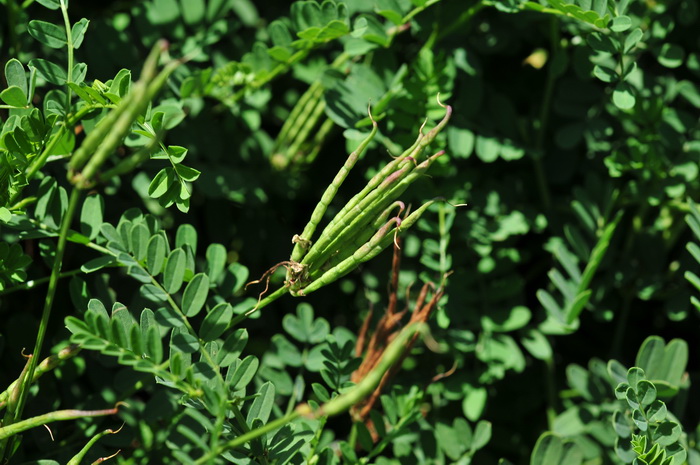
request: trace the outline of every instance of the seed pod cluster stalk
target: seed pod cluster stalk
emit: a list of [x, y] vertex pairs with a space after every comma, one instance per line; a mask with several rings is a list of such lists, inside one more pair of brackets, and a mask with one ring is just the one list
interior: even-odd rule
[[[365, 187], [348, 202], [328, 224], [314, 244], [312, 237], [326, 210], [351, 169], [377, 132], [377, 123], [372, 119], [373, 128], [369, 135], [349, 157], [323, 195], [313, 212], [310, 220], [301, 235], [295, 235], [292, 241], [295, 245], [287, 269], [286, 285], [293, 296], [305, 295], [340, 278], [354, 269], [361, 263], [371, 259], [393, 242], [399, 233], [409, 228], [435, 200], [426, 203], [405, 218], [401, 217], [405, 206], [398, 198], [409, 186], [426, 172], [432, 164], [445, 151], [440, 151], [431, 156], [423, 157], [425, 150], [449, 121], [453, 110], [450, 106], [441, 104], [446, 110], [445, 117], [431, 130], [423, 134], [424, 123], [414, 144], [403, 153], [385, 165], [368, 183]], [[398, 207], [398, 213], [391, 216]]]

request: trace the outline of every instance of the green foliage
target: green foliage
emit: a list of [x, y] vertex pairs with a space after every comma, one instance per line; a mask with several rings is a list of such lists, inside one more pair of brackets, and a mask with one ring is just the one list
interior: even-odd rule
[[615, 390], [615, 394], [618, 399], [627, 403], [628, 409], [622, 410], [616, 410], [613, 414], [613, 425], [618, 436], [615, 446], [617, 455], [626, 463], [634, 462], [644, 464], [683, 464], [687, 457], [687, 450], [680, 442], [682, 429], [680, 425], [668, 411], [665, 403], [657, 398], [658, 391], [654, 383], [647, 379], [643, 370], [638, 367], [632, 367], [627, 374], [627, 382], [619, 383]]
[[583, 463], [583, 455], [579, 447], [572, 441], [565, 441], [555, 434], [548, 432], [540, 436], [535, 446], [530, 459], [530, 464], [533, 465], [539, 464], [544, 465], [556, 465], [573, 464], [578, 465]]
[[[0, 463], [53, 463], [194, 464], [509, 464], [699, 464], [695, 353], [700, 284], [699, 140], [700, 10], [694, 1], [647, 2], [628, 0], [326, 0], [264, 3], [242, 0], [109, 2], [0, 1], [0, 121], [0, 386]], [[432, 286], [442, 290], [426, 323], [416, 322]], [[374, 356], [377, 367], [358, 379], [357, 368]], [[375, 328], [384, 303], [398, 311]], [[37, 427], [53, 421], [54, 443]], [[401, 247], [390, 270], [386, 248]], [[368, 399], [373, 401], [365, 416], [354, 411]], [[362, 351], [370, 339], [384, 352]]]
[[[689, 202], [690, 214], [686, 216], [686, 221], [693, 232], [696, 239], [700, 239], [700, 212], [695, 203]], [[684, 275], [687, 280], [700, 292], [700, 279], [697, 274], [692, 271], [687, 270]], [[692, 255], [695, 260], [700, 264], [700, 247], [694, 242], [688, 242], [687, 249]], [[700, 300], [696, 297], [692, 295], [691, 300], [692, 304], [700, 311]]]

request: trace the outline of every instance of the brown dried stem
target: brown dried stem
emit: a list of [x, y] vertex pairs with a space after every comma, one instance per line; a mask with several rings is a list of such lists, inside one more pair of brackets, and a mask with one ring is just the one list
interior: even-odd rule
[[[398, 283], [400, 270], [401, 254], [400, 245], [395, 243], [392, 264], [392, 273], [389, 288], [389, 295], [388, 304], [385, 312], [379, 320], [372, 335], [368, 338], [370, 323], [374, 312], [370, 309], [360, 330], [355, 350], [357, 356], [365, 354], [362, 363], [352, 375], [351, 380], [356, 383], [363, 379], [376, 365], [381, 358], [386, 348], [399, 331], [399, 324], [408, 310], [408, 306], [402, 310], [398, 312]], [[374, 392], [362, 402], [354, 406], [351, 410], [351, 415], [354, 420], [364, 422], [375, 439], [375, 430], [369, 417], [370, 412], [379, 398], [383, 390], [389, 383], [398, 370], [417, 338], [417, 333], [409, 340], [399, 361], [385, 374]], [[436, 289], [434, 283], [425, 283], [419, 293], [408, 324], [427, 321], [444, 293], [443, 285]], [[425, 303], [431, 290], [433, 296]]]

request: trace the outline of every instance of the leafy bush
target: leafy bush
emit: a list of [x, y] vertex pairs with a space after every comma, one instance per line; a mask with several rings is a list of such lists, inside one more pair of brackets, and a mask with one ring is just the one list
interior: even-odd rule
[[697, 404], [690, 390], [695, 365], [700, 227], [698, 164], [700, 158], [698, 5], [695, 1], [567, 0], [337, 0], [254, 3], [248, 0], [106, 2], [0, 1], [5, 21], [0, 27], [4, 83], [0, 92], [0, 317], [1, 387], [0, 462], [44, 464], [113, 461], [121, 463], [379, 464], [419, 463], [644, 464], [697, 464]]

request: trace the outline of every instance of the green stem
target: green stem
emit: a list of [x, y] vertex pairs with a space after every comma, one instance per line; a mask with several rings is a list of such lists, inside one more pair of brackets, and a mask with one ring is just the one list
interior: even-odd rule
[[34, 417], [0, 428], [0, 440], [12, 437], [24, 431], [53, 422], [100, 416], [112, 415], [118, 413], [117, 407], [112, 409], [98, 410], [61, 410], [52, 412]]
[[[319, 425], [317, 430], [310, 444], [310, 450], [305, 463], [310, 464], [308, 463], [313, 463], [312, 460], [316, 455], [316, 450], [320, 441], [327, 419], [327, 417], [319, 417]], [[318, 460], [318, 458], [315, 459]]]
[[[49, 277], [45, 277], [34, 280], [31, 280], [13, 287], [0, 291], [0, 296], [4, 296], [10, 294], [14, 292], [26, 290], [31, 290], [43, 284], [48, 282], [51, 278]], [[60, 273], [59, 278], [60, 279], [74, 276], [83, 272], [79, 269], [75, 269], [67, 272]]]
[[204, 464], [212, 460], [226, 451], [239, 447], [267, 433], [275, 430], [294, 420], [300, 416], [299, 412], [295, 411], [290, 414], [275, 420], [271, 421], [257, 429], [248, 432], [230, 441], [229, 441], [210, 451], [195, 462], [196, 465]]
[[[539, 118], [539, 125], [536, 137], [535, 144], [536, 154], [532, 159], [539, 192], [545, 210], [550, 210], [551, 206], [551, 198], [545, 176], [542, 160], [544, 148], [544, 143], [548, 127], [550, 112], [550, 108], [557, 76], [554, 68], [554, 64], [550, 64], [546, 79], [544, 93]], [[559, 24], [556, 19], [550, 18], [550, 42], [552, 50], [552, 57], [555, 57], [560, 46], [559, 29]]]
[[[61, 123], [61, 127], [55, 132], [44, 148], [41, 154], [34, 159], [29, 167], [25, 172], [25, 177], [28, 183], [46, 163], [54, 148], [59, 142], [68, 128], [71, 128], [81, 120], [86, 114], [95, 109], [102, 108], [113, 108], [117, 106], [111, 105], [87, 105], [79, 110], [65, 122]], [[13, 195], [8, 204], [12, 204], [18, 202], [10, 209], [16, 209], [26, 200], [16, 201], [22, 191], [20, 190]]]
[[21, 200], [15, 204], [10, 207], [8, 207], [9, 210], [14, 211], [23, 209], [24, 207], [37, 201], [37, 197], [35, 196], [30, 196]]
[[[297, 372], [297, 373], [294, 379], [294, 385], [293, 383], [292, 393], [289, 398], [285, 412], [285, 416], [286, 415], [290, 414], [293, 410], [296, 403], [302, 398], [304, 389], [303, 388], [303, 384], [301, 390], [298, 389], [298, 381], [300, 378], [303, 382], [304, 367], [303, 363]], [[306, 354], [308, 349], [306, 346], [303, 350], [303, 353]]]
[[258, 302], [253, 308], [243, 313], [238, 315], [231, 320], [227, 328], [228, 329], [233, 327], [242, 321], [248, 318], [249, 316], [268, 305], [287, 293], [288, 289], [286, 286], [282, 286], [274, 292]]
[[438, 3], [441, 0], [427, 0], [422, 6], [418, 7], [415, 8], [411, 11], [402, 19], [402, 23], [404, 24], [408, 22], [415, 16], [434, 4]]
[[[83, 461], [86, 455], [95, 443], [100, 439], [105, 436], [109, 434], [114, 434], [118, 432], [111, 429], [107, 429], [94, 435], [88, 442], [81, 450], [81, 451], [72, 458], [67, 463], [67, 465], [80, 465]], [[92, 462], [95, 463], [101, 463], [99, 462]]]
[[[67, 75], [66, 82], [68, 83], [72, 82], [72, 72], [74, 64], [74, 52], [70, 22], [67, 9], [68, 9], [67, 0], [60, 0], [60, 5], [64, 22], [64, 26], [66, 30], [68, 63], [67, 70]], [[66, 113], [70, 113], [70, 109], [72, 96], [72, 91], [70, 87], [66, 85]]]
[[[80, 190], [72, 189], [67, 210], [62, 219], [54, 261], [49, 281], [47, 293], [38, 330], [32, 358], [29, 361], [28, 372], [25, 380], [20, 387], [20, 393], [15, 413], [11, 423], [15, 424], [22, 414], [29, 392], [29, 386], [34, 377], [41, 350], [45, 337], [51, 312], [55, 298], [57, 288], [61, 273], [62, 263], [70, 225], [77, 208], [81, 195]], [[12, 451], [14, 437], [6, 450]]]
[[468, 9], [463, 12], [453, 23], [446, 27], [441, 28], [438, 37], [438, 41], [442, 39], [450, 34], [456, 30], [459, 30], [462, 34], [465, 28], [463, 24], [469, 21], [482, 9], [488, 5], [485, 2], [481, 1], [472, 6]]
[[445, 208], [443, 203], [440, 203], [439, 208], [439, 229], [440, 239], [439, 244], [440, 262], [440, 272], [443, 277], [447, 272], [447, 249], [449, 241], [448, 230], [447, 232], [445, 217]]
[[357, 448], [357, 422], [354, 422], [351, 427], [350, 433], [348, 439], [348, 443], [349, 445], [353, 450]]
[[268, 423], [254, 430], [249, 431], [213, 449], [197, 460], [195, 464], [200, 465], [208, 462], [226, 451], [239, 447], [267, 433], [275, 430], [293, 421], [302, 415], [318, 418], [337, 415], [346, 411], [351, 407], [362, 400], [376, 388], [384, 375], [399, 359], [404, 354], [408, 341], [417, 333], [425, 329], [425, 324], [419, 323], [413, 323], [402, 330], [388, 346], [376, 367], [362, 380], [351, 389], [326, 403], [314, 411], [309, 405], [303, 404], [299, 406], [291, 413]]
[[[39, 364], [38, 364], [30, 383], [35, 381], [44, 374], [60, 365], [64, 361], [73, 357], [79, 353], [81, 349], [77, 344], [71, 344], [57, 353], [45, 359]], [[20, 378], [9, 385], [7, 389], [0, 394], [0, 409], [4, 408], [12, 392], [16, 387], [20, 381]]]
[[349, 390], [329, 401], [313, 412], [309, 406], [301, 406], [297, 408], [297, 411], [310, 414], [316, 418], [323, 416], [334, 416], [349, 410], [352, 406], [360, 402], [376, 389], [384, 375], [405, 353], [407, 345], [414, 335], [425, 330], [428, 326], [423, 323], [412, 323], [403, 329], [386, 348], [380, 360], [374, 369], [367, 374], [362, 380]]

